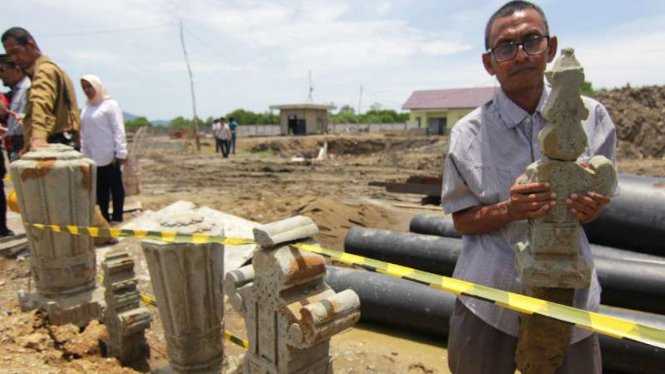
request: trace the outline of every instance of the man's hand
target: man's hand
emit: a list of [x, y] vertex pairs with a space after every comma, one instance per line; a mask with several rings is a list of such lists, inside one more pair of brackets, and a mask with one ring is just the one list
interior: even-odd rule
[[30, 141], [30, 150], [33, 151], [37, 150], [37, 148], [46, 147], [48, 146], [48, 142], [44, 139], [40, 139], [36, 138]]
[[510, 188], [510, 199], [506, 202], [508, 213], [512, 220], [518, 220], [541, 217], [548, 213], [548, 211], [556, 205], [556, 194], [549, 192], [549, 183], [534, 183], [520, 184], [519, 180]]
[[567, 206], [570, 207], [573, 214], [578, 221], [583, 224], [593, 221], [602, 213], [603, 207], [611, 202], [611, 198], [595, 192], [588, 192], [585, 194], [577, 194], [573, 193], [566, 201]]

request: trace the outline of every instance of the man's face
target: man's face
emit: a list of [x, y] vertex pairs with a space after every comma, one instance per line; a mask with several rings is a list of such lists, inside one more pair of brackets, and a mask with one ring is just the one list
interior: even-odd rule
[[23, 73], [21, 69], [14, 65], [4, 63], [0, 63], [0, 79], [3, 81], [3, 85], [7, 87], [12, 88], [23, 79]]
[[[549, 48], [542, 53], [531, 55], [524, 51], [523, 46], [519, 47], [515, 57], [506, 61], [498, 61], [492, 53], [483, 53], [483, 64], [490, 75], [496, 75], [504, 92], [509, 93], [518, 93], [541, 87], [543, 83], [543, 76], [547, 63], [552, 61], [556, 53], [557, 43], [556, 37], [550, 37]], [[509, 16], [496, 19], [490, 28], [489, 43], [490, 49], [504, 42], [521, 42], [530, 37], [546, 35], [545, 25], [539, 13], [531, 9], [524, 11], [518, 11]]]
[[2, 43], [6, 52], [19, 67], [24, 70], [28, 69], [32, 66], [39, 56], [39, 51], [34, 41], [31, 40], [24, 46], [20, 44], [13, 38], [9, 37]]

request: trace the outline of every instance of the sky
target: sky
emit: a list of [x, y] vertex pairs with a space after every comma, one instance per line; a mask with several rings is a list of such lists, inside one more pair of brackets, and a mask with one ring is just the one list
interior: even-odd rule
[[[414, 90], [498, 86], [496, 80], [487, 74], [481, 64], [485, 22], [504, 0], [204, 0], [22, 0], [0, 12], [0, 25], [5, 29], [14, 26], [24, 27], [32, 33], [43, 52], [52, 57], [76, 82], [85, 74], [97, 74], [125, 112], [145, 116], [151, 120], [168, 120], [180, 115], [191, 118], [193, 111], [190, 83], [180, 38], [180, 21], [193, 76], [198, 117], [221, 116], [238, 108], [261, 112], [267, 111], [270, 105], [307, 102], [311, 72], [313, 102], [340, 106], [349, 105], [364, 112], [376, 102], [384, 108], [399, 110]], [[541, 0], [536, 2], [547, 13], [551, 34], [558, 36], [560, 47], [573, 47], [594, 89], [665, 84], [665, 0]], [[79, 86], [76, 95], [83, 106], [84, 96]]]

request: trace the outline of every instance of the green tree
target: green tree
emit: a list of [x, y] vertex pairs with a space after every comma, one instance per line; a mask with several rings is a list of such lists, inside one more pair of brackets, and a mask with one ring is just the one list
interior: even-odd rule
[[137, 117], [132, 120], [129, 121], [125, 121], [125, 127], [131, 129], [136, 129], [142, 127], [152, 127], [152, 123], [145, 117]]
[[591, 82], [584, 81], [581, 85], [581, 94], [589, 97], [594, 97], [597, 93], [593, 88]]

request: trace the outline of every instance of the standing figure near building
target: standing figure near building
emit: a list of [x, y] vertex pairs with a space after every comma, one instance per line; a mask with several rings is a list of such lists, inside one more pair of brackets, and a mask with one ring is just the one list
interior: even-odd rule
[[215, 144], [215, 153], [221, 152], [221, 145], [219, 140], [218, 139], [218, 134], [221, 128], [221, 124], [220, 119], [215, 119], [212, 125], [212, 134]]
[[232, 154], [236, 155], [236, 146], [237, 134], [237, 130], [239, 126], [234, 117], [230, 117], [229, 120], [229, 126], [231, 133], [230, 147], [231, 149]]
[[7, 137], [9, 145], [8, 150], [8, 156], [10, 162], [18, 159], [20, 151], [23, 147], [22, 123], [25, 112], [27, 100], [27, 94], [31, 84], [30, 80], [19, 66], [6, 54], [0, 55], [0, 78], [5, 86], [10, 88], [11, 92], [11, 100], [7, 113], [0, 113], [0, 120], [7, 124]]
[[[81, 78], [82, 88], [88, 100], [86, 105], [81, 114], [81, 140], [82, 150], [85, 156], [94, 160], [97, 165], [97, 202], [104, 218], [110, 223], [123, 222], [124, 194], [124, 189], [122, 181], [122, 166], [126, 163], [127, 153], [126, 138], [122, 111], [118, 103], [107, 95], [105, 88], [99, 78], [93, 75], [86, 75]], [[109, 213], [109, 197], [113, 199], [113, 210], [112, 217]]]
[[232, 137], [231, 130], [228, 124], [227, 124], [222, 117], [221, 122], [221, 127], [218, 133], [218, 137], [220, 140], [223, 158], [228, 158], [230, 151], [230, 142]]
[[[587, 223], [598, 217], [611, 198], [595, 192], [559, 197], [550, 191], [549, 183], [518, 183], [527, 166], [543, 157], [537, 135], [548, 123], [540, 113], [550, 93], [544, 82], [545, 66], [555, 58], [558, 40], [550, 33], [546, 17], [541, 8], [527, 1], [509, 1], [494, 13], [487, 23], [485, 34], [485, 53], [481, 56], [484, 67], [489, 74], [496, 77], [500, 84], [492, 99], [459, 121], [452, 129], [449, 150], [445, 163], [442, 200], [445, 212], [452, 213], [455, 227], [462, 235], [463, 249], [454, 272], [455, 278], [520, 294], [522, 289], [515, 265], [515, 249], [518, 242], [528, 242], [528, 219], [544, 216], [559, 203], [564, 202], [578, 222]], [[450, 323], [448, 346], [448, 362], [453, 374], [513, 374], [516, 369], [515, 354], [518, 338], [518, 313], [481, 300], [459, 296]], [[594, 99], [582, 98], [590, 116], [582, 122], [589, 143], [577, 162], [586, 164], [593, 156], [602, 155], [615, 161], [616, 130], [605, 108]], [[602, 367], [598, 336], [593, 332], [574, 328], [567, 356], [556, 374], [602, 374]], [[590, 287], [575, 291], [574, 307], [597, 312], [600, 300], [600, 288], [586, 236], [582, 233], [579, 238], [583, 256], [593, 271]]]
[[18, 66], [25, 72], [32, 82], [28, 95], [23, 122], [23, 135], [24, 145], [21, 153], [52, 143], [66, 144], [78, 148], [79, 144], [79, 129], [80, 125], [79, 114], [74, 87], [70, 77], [46, 55], [42, 53], [36, 41], [28, 31], [19, 27], [13, 27], [4, 32], [1, 38], [5, 51]]

